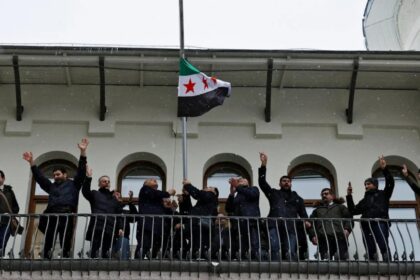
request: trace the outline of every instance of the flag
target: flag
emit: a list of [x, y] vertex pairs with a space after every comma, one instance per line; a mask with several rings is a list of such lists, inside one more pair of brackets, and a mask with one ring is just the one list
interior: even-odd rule
[[186, 60], [181, 58], [180, 63], [180, 71], [178, 89], [178, 117], [194, 117], [202, 115], [218, 105], [222, 105], [225, 98], [230, 96], [231, 87], [231, 83], [207, 76], [192, 65]]

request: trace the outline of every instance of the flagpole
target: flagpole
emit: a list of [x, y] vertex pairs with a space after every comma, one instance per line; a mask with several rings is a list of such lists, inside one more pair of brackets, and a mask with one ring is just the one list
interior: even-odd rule
[[[181, 122], [182, 120], [182, 142], [183, 164], [183, 179], [187, 179], [188, 175], [187, 168], [187, 122], [186, 117], [182, 117]], [[184, 32], [183, 11], [183, 0], [179, 0], [179, 5], [180, 27], [180, 58], [185, 58], [184, 43]]]

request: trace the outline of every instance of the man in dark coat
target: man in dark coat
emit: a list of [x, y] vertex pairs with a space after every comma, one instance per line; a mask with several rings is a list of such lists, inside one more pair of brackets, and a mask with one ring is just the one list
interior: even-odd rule
[[[52, 182], [40, 172], [39, 168], [35, 165], [32, 152], [25, 152], [22, 157], [30, 164], [32, 173], [35, 180], [43, 190], [49, 194], [47, 207], [44, 213], [53, 214], [71, 214], [77, 212], [79, 193], [86, 176], [86, 152], [89, 141], [85, 138], [77, 145], [80, 151], [80, 155], [77, 173], [73, 180], [68, 179], [66, 170], [60, 167], [53, 169], [54, 182]], [[52, 258], [52, 249], [55, 243], [55, 238], [59, 236], [60, 245], [62, 249], [62, 257], [69, 258], [73, 239], [74, 231], [75, 217], [64, 215], [41, 216], [38, 227], [41, 232], [45, 233], [45, 241], [43, 251], [43, 258]]]
[[86, 240], [91, 241], [90, 258], [110, 258], [111, 247], [115, 241], [114, 238], [116, 232], [123, 232], [123, 225], [121, 225], [119, 220], [111, 214], [121, 214], [123, 205], [115, 198], [113, 191], [110, 191], [110, 179], [107, 175], [101, 176], [98, 180], [98, 190], [91, 190], [92, 170], [88, 167], [87, 176], [82, 188], [82, 194], [90, 202], [92, 216], [90, 220], [86, 234]]
[[[19, 211], [19, 206], [14, 193], [11, 186], [4, 184], [5, 180], [5, 176], [4, 172], [0, 169], [0, 190], [1, 194], [0, 201], [0, 214], [17, 214]], [[2, 216], [0, 219], [0, 257], [4, 256], [8, 240], [11, 234], [10, 218], [6, 216]], [[4, 198], [7, 199], [7, 204], [4, 200]], [[12, 213], [10, 213], [9, 206], [11, 209]]]
[[139, 193], [138, 209], [140, 215], [146, 215], [145, 217], [141, 217], [138, 219], [137, 234], [137, 246], [135, 256], [137, 258], [143, 258], [147, 257], [151, 258], [155, 258], [160, 250], [162, 254], [163, 252], [164, 243], [163, 236], [165, 220], [159, 217], [159, 216], [167, 214], [167, 209], [164, 205], [164, 199], [176, 194], [176, 192], [173, 188], [167, 191], [162, 191], [158, 190], [158, 182], [154, 179], [147, 179], [144, 183]]
[[319, 252], [321, 256], [321, 259], [333, 259], [333, 257], [340, 260], [344, 260], [348, 259], [348, 243], [347, 239], [352, 229], [351, 217], [352, 217], [348, 209], [343, 204], [345, 199], [341, 198], [336, 198], [331, 188], [324, 188], [321, 192], [321, 201], [312, 212], [310, 218], [319, 219], [321, 220], [312, 220], [314, 226], [309, 231], [309, 235], [311, 240], [314, 245], [318, 245]]
[[384, 261], [391, 261], [391, 253], [388, 245], [389, 229], [389, 223], [385, 220], [389, 219], [389, 202], [393, 192], [395, 183], [391, 174], [387, 167], [386, 162], [382, 155], [379, 159], [379, 164], [385, 178], [385, 187], [382, 191], [378, 189], [378, 180], [375, 178], [369, 178], [365, 180], [365, 194], [363, 199], [355, 206], [352, 195], [352, 188], [350, 182], [347, 190], [347, 194], [346, 198], [349, 211], [353, 215], [357, 215], [361, 214], [361, 219], [371, 219], [368, 221], [362, 221], [361, 224], [363, 235], [364, 244], [367, 251], [367, 256], [369, 260], [376, 260], [378, 256], [376, 248], [376, 244], [378, 245]]
[[259, 201], [260, 193], [258, 188], [254, 186], [249, 186], [248, 180], [243, 178], [232, 178], [229, 180], [230, 186], [230, 194], [228, 197], [225, 207], [226, 212], [231, 216], [244, 217], [250, 217], [247, 219], [231, 219], [232, 236], [237, 236], [240, 238], [234, 238], [232, 245], [232, 252], [237, 253], [239, 258], [245, 257], [247, 255], [256, 260], [260, 254], [260, 242], [258, 223], [258, 219], [260, 215]]
[[212, 219], [207, 217], [217, 216], [218, 200], [219, 193], [217, 188], [213, 187], [205, 187], [201, 190], [199, 190], [191, 184], [189, 180], [185, 179], [183, 182], [183, 191], [186, 195], [183, 202], [189, 205], [193, 205], [187, 200], [190, 200], [190, 196], [196, 200], [196, 204], [189, 210], [191, 216], [201, 216], [201, 218], [197, 217], [192, 217], [188, 222], [187, 220], [186, 230], [191, 242], [191, 254], [198, 259], [209, 258], [210, 249], [210, 240], [212, 225]]
[[[304, 200], [294, 191], [291, 190], [291, 178], [288, 176], [282, 176], [280, 179], [280, 189], [275, 189], [270, 187], [266, 180], [266, 173], [267, 155], [264, 153], [260, 153], [261, 166], [259, 169], [259, 186], [269, 201], [270, 207], [268, 223], [271, 251], [271, 256], [272, 260], [277, 260], [280, 256], [279, 251], [281, 247], [281, 255], [283, 259], [292, 260], [297, 260], [297, 243], [298, 237], [295, 229], [298, 223], [302, 223], [293, 218], [308, 218], [304, 204]], [[305, 225], [307, 228], [311, 227], [310, 222], [304, 221]], [[290, 218], [285, 220], [274, 218]]]

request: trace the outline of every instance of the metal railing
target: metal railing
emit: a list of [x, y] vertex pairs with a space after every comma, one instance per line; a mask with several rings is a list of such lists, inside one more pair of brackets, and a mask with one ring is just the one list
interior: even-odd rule
[[[161, 216], [122, 214], [118, 215], [82, 214], [9, 215], [0, 214], [0, 270], [96, 270], [177, 271], [212, 271], [220, 273], [233, 273], [254, 272], [261, 273], [350, 274], [363, 275], [370, 274], [415, 275], [420, 273], [420, 253], [419, 220], [409, 219], [390, 220], [376, 219], [314, 219], [182, 216], [173, 215]], [[9, 240], [5, 238], [13, 227], [12, 218], [16, 219], [25, 229], [22, 234], [11, 234]]]

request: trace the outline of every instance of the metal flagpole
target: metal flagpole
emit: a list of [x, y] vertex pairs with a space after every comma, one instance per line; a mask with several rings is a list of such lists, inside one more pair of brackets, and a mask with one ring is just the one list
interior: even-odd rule
[[[182, 141], [183, 163], [183, 179], [187, 179], [188, 175], [187, 168], [187, 122], [186, 117], [182, 117], [181, 119], [182, 123]], [[184, 33], [183, 12], [183, 0], [179, 0], [179, 4], [180, 26], [180, 58], [185, 58], [184, 45]]]

